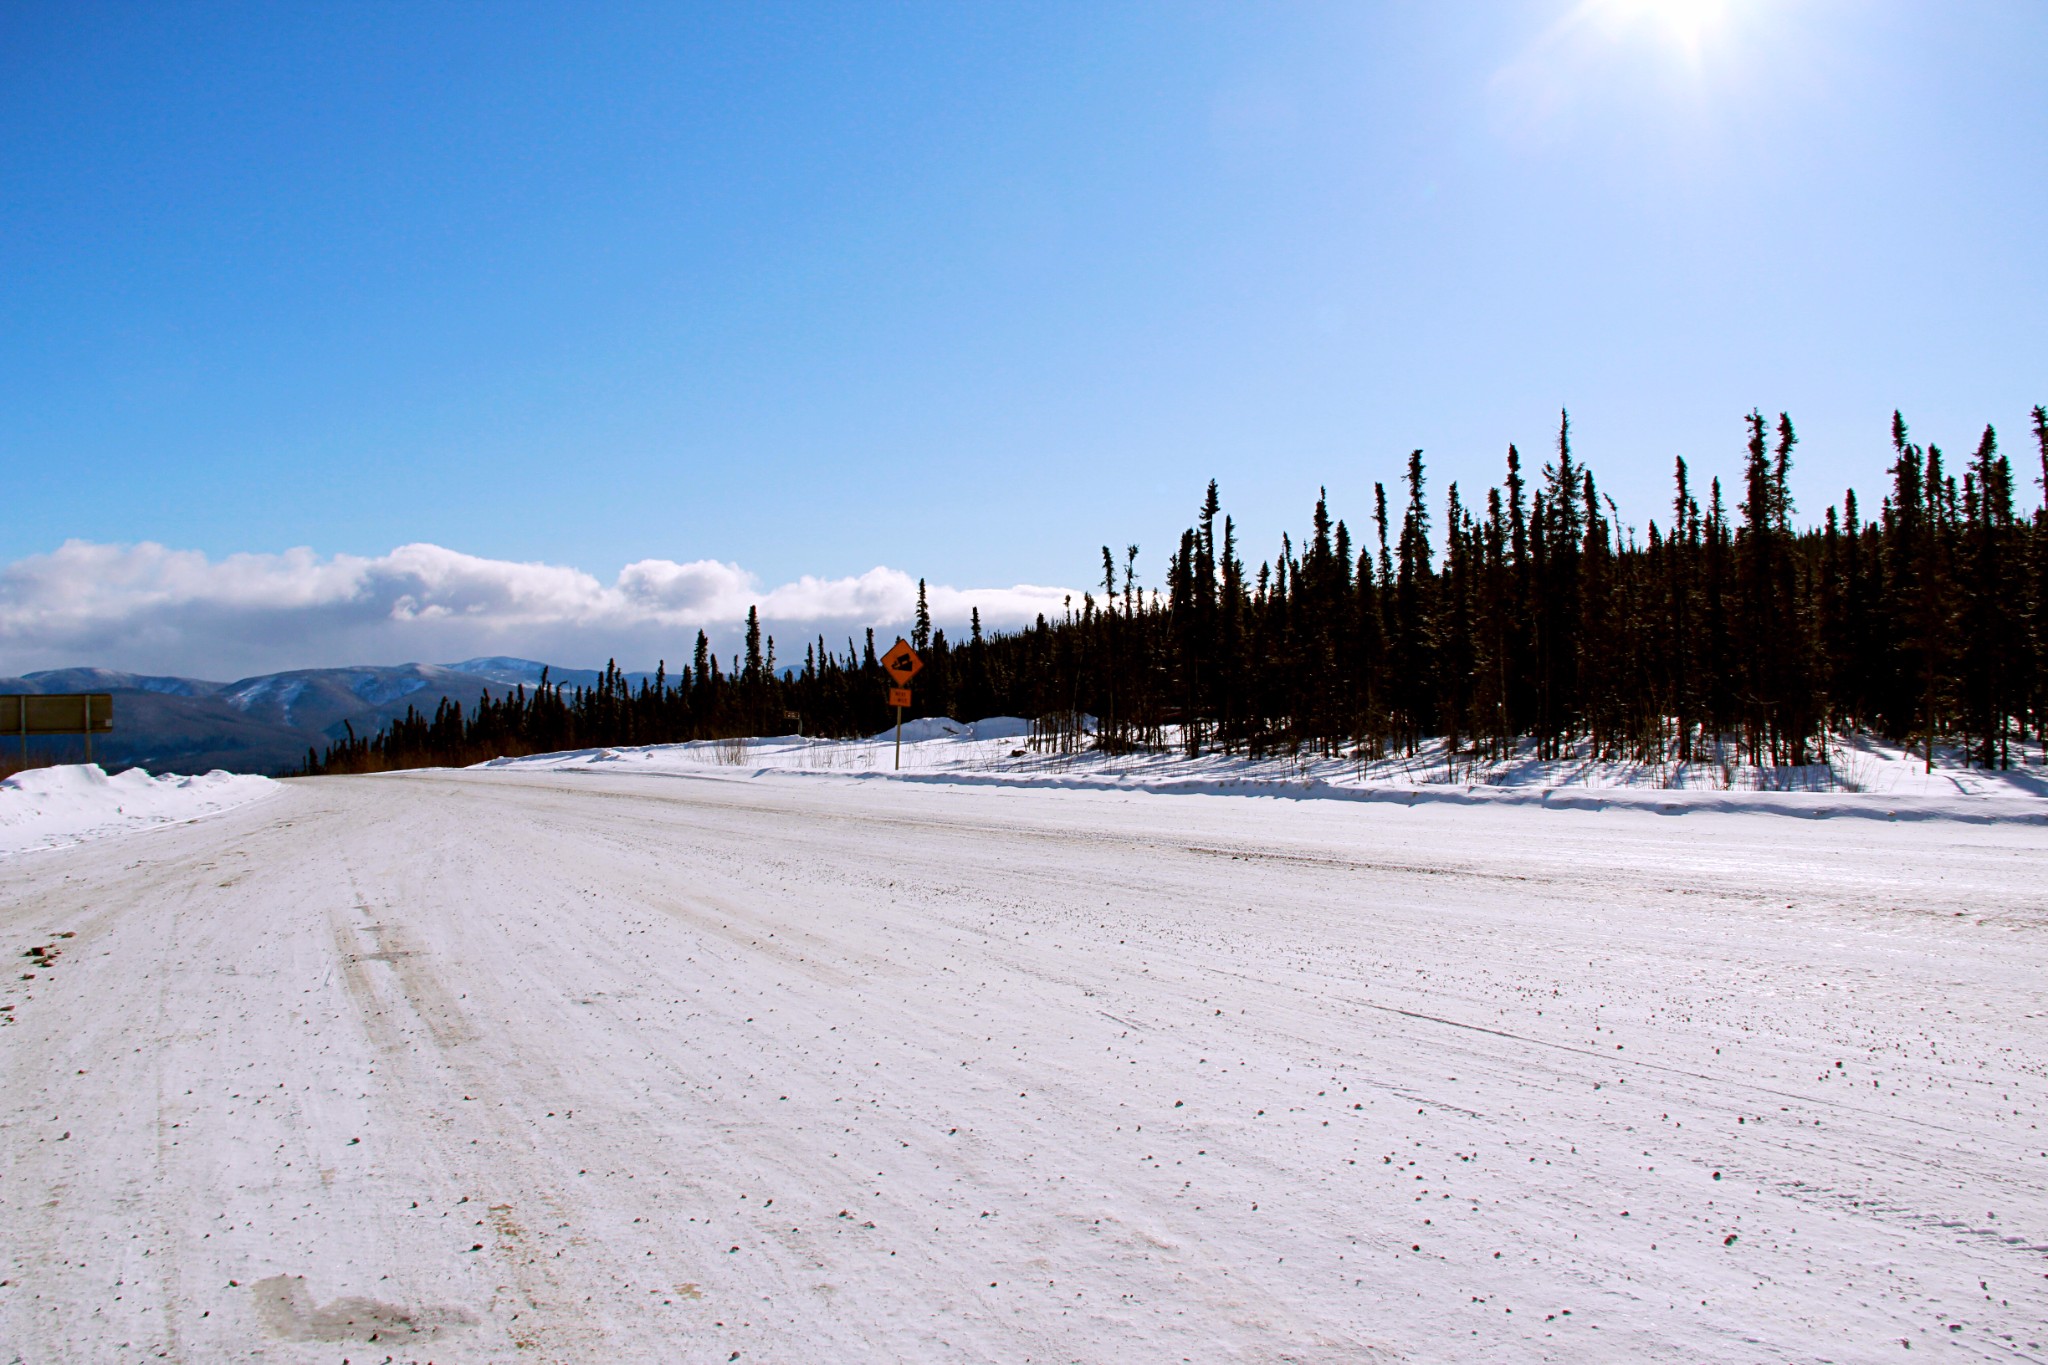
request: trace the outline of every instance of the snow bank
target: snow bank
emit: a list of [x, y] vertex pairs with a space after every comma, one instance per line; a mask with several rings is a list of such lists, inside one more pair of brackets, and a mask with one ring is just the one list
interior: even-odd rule
[[1531, 745], [1499, 760], [1447, 753], [1441, 739], [1424, 743], [1414, 754], [1375, 760], [1307, 755], [1254, 758], [1209, 752], [1190, 758], [1176, 746], [1114, 755], [1091, 750], [1062, 755], [1031, 748], [1029, 721], [1004, 716], [968, 724], [940, 717], [905, 722], [899, 770], [893, 727], [867, 739], [835, 741], [793, 735], [633, 748], [592, 749], [491, 761], [491, 767], [690, 773], [726, 768], [736, 775], [794, 772], [972, 785], [1362, 801], [1414, 805], [1442, 803], [1533, 806], [1551, 809], [1630, 810], [1669, 815], [1697, 812], [1761, 812], [1805, 818], [1935, 819], [1993, 823], [2048, 823], [2048, 772], [2038, 763], [2000, 772], [1965, 767], [1950, 753], [1928, 772], [1923, 757], [1859, 736], [1834, 741], [1824, 762], [1793, 768], [1755, 768], [1732, 761], [1658, 765], [1595, 760], [1586, 749], [1558, 758], [1539, 758]]
[[38, 849], [58, 847], [141, 828], [187, 822], [273, 795], [280, 785], [267, 777], [215, 771], [202, 776], [153, 776], [138, 768], [110, 776], [97, 765], [71, 765], [28, 770], [0, 782], [0, 856]]
[[[950, 739], [970, 741], [1016, 739], [1028, 736], [1031, 729], [1030, 721], [1015, 717], [995, 717], [971, 723], [963, 723], [944, 717], [905, 720], [900, 736], [905, 743]], [[893, 726], [870, 738], [869, 743], [895, 743], [898, 731]]]

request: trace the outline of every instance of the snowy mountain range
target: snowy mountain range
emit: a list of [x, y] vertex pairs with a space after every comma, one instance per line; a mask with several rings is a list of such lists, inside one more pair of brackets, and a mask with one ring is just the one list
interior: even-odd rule
[[[373, 733], [411, 706], [429, 715], [444, 697], [471, 705], [485, 692], [498, 695], [539, 682], [544, 666], [537, 661], [488, 656], [445, 665], [415, 664], [295, 670], [223, 682], [181, 677], [140, 675], [96, 668], [68, 668], [0, 678], [0, 693], [111, 692], [115, 697], [115, 732], [94, 741], [94, 758], [110, 768], [138, 766], [154, 771], [205, 772], [213, 769], [272, 774], [298, 767], [309, 748], [322, 748], [352, 725], [357, 734]], [[81, 748], [73, 741], [33, 740], [32, 755], [76, 762]], [[548, 677], [569, 687], [595, 685], [597, 670], [549, 668]], [[0, 739], [0, 752], [13, 759], [12, 743]]]

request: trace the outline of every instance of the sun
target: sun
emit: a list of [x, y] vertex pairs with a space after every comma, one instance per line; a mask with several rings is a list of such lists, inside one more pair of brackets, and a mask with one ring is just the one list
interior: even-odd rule
[[1692, 59], [1697, 59], [1711, 42], [1728, 27], [1738, 0], [1586, 0], [1578, 12], [1586, 21], [1608, 30], [1612, 36], [1654, 37], [1670, 44]]
[[1752, 47], [1777, 17], [1767, 7], [1773, 0], [1557, 0], [1557, 17], [1494, 74], [1492, 83], [1513, 123], [1528, 129], [1546, 126], [1594, 92], [1624, 90], [1703, 112], [1744, 75], [1739, 51]]

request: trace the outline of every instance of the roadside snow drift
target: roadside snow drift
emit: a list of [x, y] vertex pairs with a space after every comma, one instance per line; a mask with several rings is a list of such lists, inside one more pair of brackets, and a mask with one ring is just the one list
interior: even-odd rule
[[292, 782], [263, 804], [121, 844], [20, 858], [0, 880], [0, 1088], [0, 1356], [40, 1361], [495, 1362], [1529, 1362], [2041, 1361], [2048, 1353], [2048, 839], [2025, 826], [1311, 800], [890, 780], [707, 767], [667, 775], [606, 763]]
[[1670, 815], [1698, 812], [1753, 812], [1812, 818], [1926, 819], [2048, 825], [2048, 768], [2022, 748], [2019, 765], [2004, 771], [1967, 767], [1952, 752], [1931, 772], [1922, 757], [1862, 736], [1834, 740], [1824, 762], [1785, 768], [1751, 768], [1734, 761], [1649, 764], [1594, 760], [1583, 743], [1577, 756], [1538, 759], [1529, 743], [1505, 759], [1446, 753], [1442, 739], [1424, 742], [1414, 753], [1373, 760], [1312, 754], [1255, 758], [1209, 752], [1190, 757], [1173, 745], [1113, 755], [1089, 748], [1069, 753], [1045, 751], [1030, 743], [1031, 723], [1011, 716], [964, 723], [941, 717], [906, 721], [899, 746], [894, 728], [864, 740], [824, 740], [794, 735], [633, 747], [608, 747], [494, 760], [479, 767], [677, 774], [714, 772], [831, 774], [960, 785], [1132, 791], [1420, 804], [1536, 805], [1552, 809], [1635, 809]]
[[70, 765], [28, 770], [0, 781], [0, 856], [31, 850], [58, 847], [137, 829], [190, 821], [270, 796], [280, 785], [269, 778], [216, 771], [202, 776], [153, 776], [138, 768], [110, 776], [97, 765]]

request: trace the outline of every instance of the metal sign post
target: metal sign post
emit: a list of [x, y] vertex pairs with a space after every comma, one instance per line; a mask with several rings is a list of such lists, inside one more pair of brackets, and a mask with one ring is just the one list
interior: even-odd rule
[[922, 661], [906, 640], [900, 637], [882, 658], [881, 665], [897, 685], [888, 690], [888, 702], [896, 711], [895, 769], [900, 771], [902, 719], [904, 710], [913, 703], [908, 683], [923, 667]]
[[92, 736], [113, 730], [112, 694], [103, 693], [83, 694], [0, 694], [0, 732], [13, 732], [19, 736], [22, 764], [26, 767], [29, 755], [28, 739], [31, 735], [48, 736], [84, 736], [86, 762], [92, 762]]

